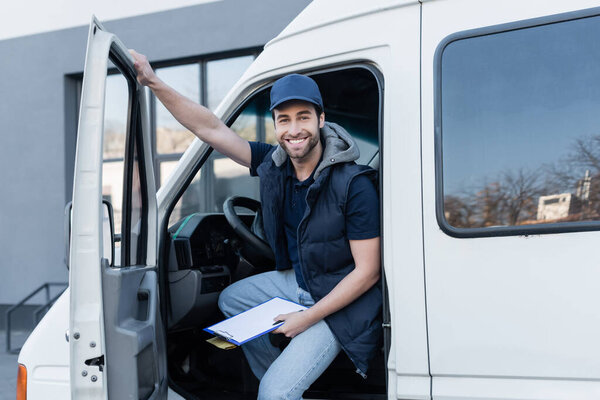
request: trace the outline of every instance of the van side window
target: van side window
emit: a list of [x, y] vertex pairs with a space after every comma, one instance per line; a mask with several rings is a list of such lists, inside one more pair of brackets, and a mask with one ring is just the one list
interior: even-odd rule
[[[375, 76], [366, 68], [354, 67], [327, 72], [310, 75], [318, 83], [324, 100], [326, 120], [340, 124], [353, 136], [359, 147], [361, 155], [357, 163], [368, 164], [375, 159], [379, 149], [378, 124], [380, 90]], [[222, 212], [222, 204], [228, 196], [235, 195], [259, 199], [259, 181], [257, 177], [250, 177], [248, 169], [214, 151], [194, 178], [179, 200], [169, 219], [169, 226], [188, 215], [195, 213], [209, 213]], [[269, 107], [270, 101], [270, 87], [258, 92], [245, 102], [240, 112], [229, 122], [229, 126], [239, 135], [247, 140], [276, 144], [274, 125]]]
[[446, 43], [442, 51], [438, 51], [438, 83], [436, 87], [437, 148], [438, 220], [443, 229], [452, 234], [465, 235], [516, 234], [598, 229], [600, 217], [600, 86], [597, 69], [600, 64], [600, 46], [596, 38], [600, 32], [600, 16], [590, 17], [494, 33], [458, 37]]

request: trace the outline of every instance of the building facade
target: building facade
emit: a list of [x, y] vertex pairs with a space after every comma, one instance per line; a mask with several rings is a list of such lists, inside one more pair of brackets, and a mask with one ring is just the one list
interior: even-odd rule
[[[0, 198], [0, 271], [0, 329], [5, 321], [5, 311], [45, 282], [68, 282], [68, 271], [65, 265], [64, 209], [71, 199], [77, 130], [79, 96], [84, 65], [88, 26], [81, 26], [44, 33], [0, 40], [0, 71], [3, 77], [0, 81], [2, 134], [0, 138], [0, 182], [3, 194]], [[224, 0], [111, 21], [104, 23], [107, 30], [116, 34], [127, 46], [147, 55], [161, 78], [191, 98], [214, 109], [268, 40], [277, 35], [310, 1], [298, 0], [283, 3], [273, 0], [244, 1], [240, 0]], [[126, 104], [120, 94], [123, 88], [117, 74], [107, 77], [105, 133], [110, 139], [105, 147], [104, 160], [104, 177], [115, 176], [103, 187], [104, 197], [118, 203], [122, 160], [117, 156]], [[155, 155], [154, 163], [157, 186], [164, 181], [193, 137], [174, 121], [158, 102], [152, 100], [151, 109]], [[44, 296], [33, 298], [32, 303], [45, 303]]]

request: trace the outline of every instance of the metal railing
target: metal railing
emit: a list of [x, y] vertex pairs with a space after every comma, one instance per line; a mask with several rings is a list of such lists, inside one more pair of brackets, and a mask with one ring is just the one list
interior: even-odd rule
[[[46, 303], [36, 308], [33, 314], [33, 323], [34, 327], [38, 324], [44, 314], [61, 295], [68, 286], [68, 282], [49, 282], [42, 285], [18, 303], [8, 309], [6, 313], [6, 352], [12, 354], [17, 354], [22, 348], [11, 348], [12, 328], [12, 322], [11, 317], [14, 311], [25, 305], [25, 303], [42, 291], [45, 290], [46, 298]], [[50, 298], [50, 287], [65, 287], [56, 295]]]

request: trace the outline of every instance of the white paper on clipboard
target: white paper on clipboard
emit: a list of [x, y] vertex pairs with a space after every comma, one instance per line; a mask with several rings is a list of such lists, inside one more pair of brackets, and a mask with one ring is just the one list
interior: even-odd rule
[[268, 301], [230, 318], [204, 329], [206, 331], [224, 339], [239, 346], [244, 343], [271, 331], [283, 324], [283, 322], [276, 324], [274, 318], [278, 315], [305, 310], [308, 308], [300, 304], [278, 297], [276, 297]]

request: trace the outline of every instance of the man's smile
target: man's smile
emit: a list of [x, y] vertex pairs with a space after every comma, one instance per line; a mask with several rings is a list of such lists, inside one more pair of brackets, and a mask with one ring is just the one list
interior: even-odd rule
[[306, 137], [302, 138], [294, 139], [286, 139], [289, 143], [294, 144], [298, 144], [303, 142], [308, 138]]

